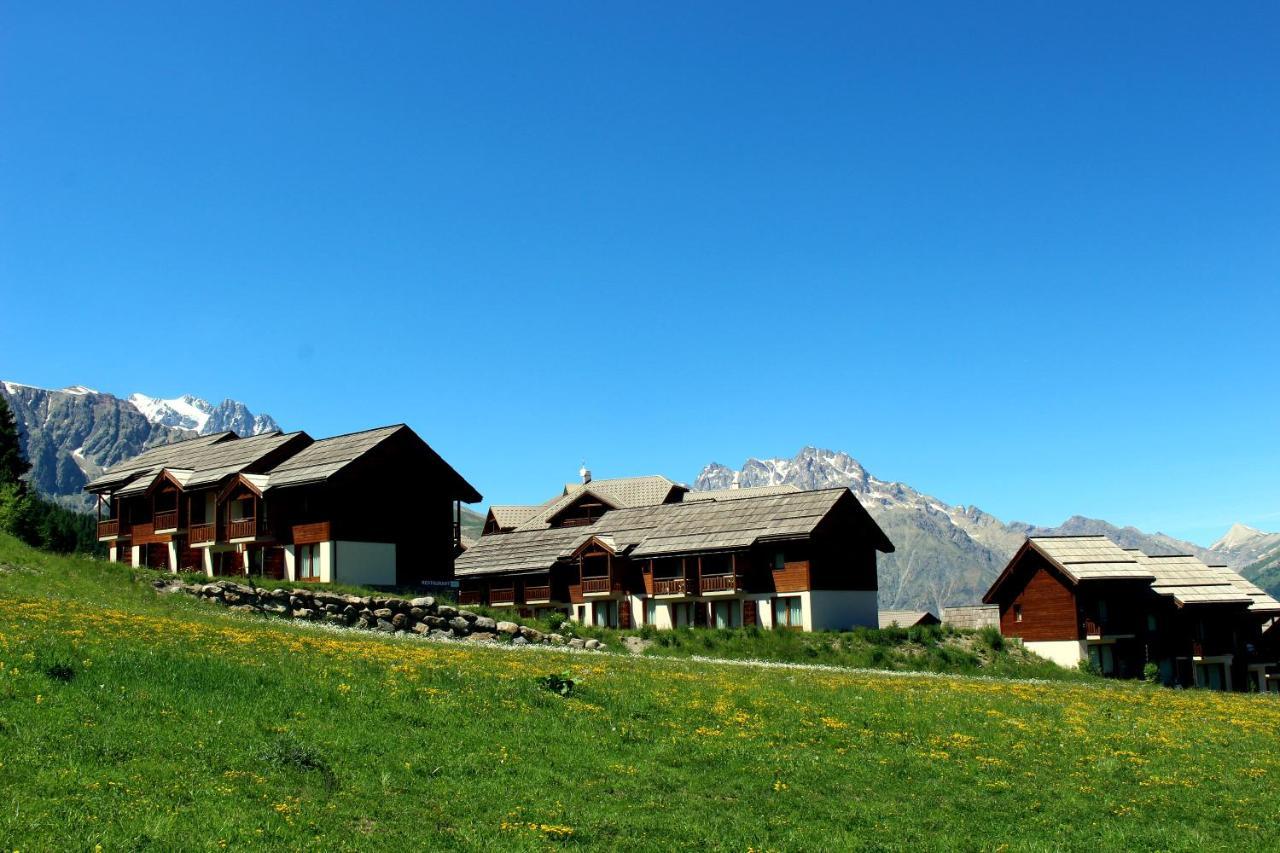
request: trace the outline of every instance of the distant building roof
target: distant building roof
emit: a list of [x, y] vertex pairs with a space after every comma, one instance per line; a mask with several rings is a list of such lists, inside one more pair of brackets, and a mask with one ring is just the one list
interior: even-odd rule
[[895, 626], [904, 628], [913, 626], [938, 624], [940, 620], [931, 612], [927, 610], [920, 611], [904, 610], [883, 610], [878, 612], [878, 627], [883, 629]]
[[649, 476], [596, 480], [583, 484], [566, 484], [564, 494], [542, 506], [525, 521], [518, 525], [518, 530], [533, 530], [547, 528], [554, 517], [585, 495], [594, 496], [614, 510], [628, 508], [659, 505], [668, 500], [674, 490], [683, 491], [684, 487], [662, 476]]
[[489, 512], [500, 529], [513, 529], [528, 521], [536, 514], [545, 508], [545, 505], [494, 505], [489, 507]]

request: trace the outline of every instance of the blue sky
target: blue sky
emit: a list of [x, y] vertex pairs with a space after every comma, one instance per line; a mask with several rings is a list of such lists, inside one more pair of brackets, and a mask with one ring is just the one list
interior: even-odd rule
[[79, 383], [122, 394], [233, 396], [315, 436], [408, 421], [496, 503], [541, 500], [586, 460], [599, 476], [661, 472], [688, 481], [707, 462], [793, 454], [806, 443], [849, 451], [874, 473], [1007, 518], [1050, 524], [1077, 512], [1208, 542], [1235, 520], [1280, 530], [1278, 348], [1280, 315], [1280, 6], [1177, 4], [742, 4], [646, 4], [18, 4], [7, 7], [0, 45], [0, 377], [50, 387]]

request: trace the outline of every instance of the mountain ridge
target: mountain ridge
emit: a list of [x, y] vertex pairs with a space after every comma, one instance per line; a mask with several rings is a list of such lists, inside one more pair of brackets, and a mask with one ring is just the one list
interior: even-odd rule
[[810, 490], [844, 485], [852, 490], [898, 548], [878, 561], [882, 609], [930, 608], [977, 602], [1027, 536], [1104, 534], [1126, 548], [1139, 548], [1151, 554], [1190, 553], [1206, 562], [1226, 564], [1238, 569], [1248, 563], [1255, 537], [1244, 537], [1236, 548], [1211, 549], [1158, 532], [1151, 533], [1076, 514], [1057, 526], [1042, 526], [1019, 521], [1005, 522], [973, 505], [952, 505], [903, 483], [878, 479], [848, 453], [807, 446], [790, 459], [750, 457], [738, 470], [714, 461], [703, 468], [694, 483], [695, 490], [787, 484]]

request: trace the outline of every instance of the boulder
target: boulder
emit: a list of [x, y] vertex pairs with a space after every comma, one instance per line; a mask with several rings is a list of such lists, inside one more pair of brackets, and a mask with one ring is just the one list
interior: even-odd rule
[[516, 623], [508, 621], [503, 621], [496, 623], [496, 630], [500, 633], [507, 635], [518, 635], [520, 632], [520, 626]]
[[341, 607], [335, 603], [330, 602], [323, 605], [323, 609], [329, 614], [336, 614], [341, 612]]
[[341, 614], [330, 612], [324, 615], [324, 621], [333, 624], [345, 624], [345, 619]]
[[452, 635], [450, 632], [438, 629], [432, 629], [430, 633], [430, 638], [438, 640], [443, 640], [452, 639]]
[[271, 591], [270, 596], [277, 601], [285, 601], [289, 599], [291, 594], [289, 590], [285, 588], [277, 588]]
[[263, 606], [263, 610], [266, 612], [277, 615], [287, 614], [288, 610], [283, 604], [276, 603], [272, 603]]
[[550, 633], [546, 639], [550, 642], [557, 645], [561, 645], [565, 644], [565, 638], [561, 634], [555, 633]]
[[344, 615], [351, 619], [355, 619], [359, 614], [359, 612], [355, 606], [351, 604], [347, 604], [342, 611]]
[[421, 619], [427, 615], [427, 611], [421, 607], [411, 607], [408, 612], [411, 617], [415, 619]]
[[437, 615], [447, 620], [458, 615], [459, 611], [454, 607], [447, 605], [438, 605], [436, 612]]
[[216, 584], [210, 584], [206, 584], [201, 587], [201, 593], [210, 596], [220, 596], [223, 590]]
[[404, 613], [397, 612], [390, 620], [393, 626], [398, 630], [403, 630], [408, 627], [409, 619]]
[[408, 608], [409, 605], [407, 601], [399, 598], [388, 598], [384, 606], [394, 611], [404, 610]]
[[431, 630], [429, 625], [424, 622], [417, 622], [411, 628], [412, 632], [421, 635], [425, 635]]
[[428, 596], [414, 598], [409, 601], [410, 606], [420, 608], [429, 609], [435, 606], [435, 601], [434, 597]]
[[448, 623], [455, 633], [459, 635], [464, 635], [468, 633], [470, 629], [470, 623], [464, 618], [459, 616], [450, 619]]
[[423, 621], [432, 628], [437, 628], [442, 629], [448, 626], [448, 621], [440, 616], [426, 616]]
[[230, 610], [241, 612], [258, 612], [258, 608], [250, 604], [242, 604], [238, 605], [234, 605], [229, 607]]
[[519, 632], [520, 636], [533, 643], [541, 642], [544, 638], [544, 634], [537, 630], [527, 626], [521, 626]]
[[296, 619], [309, 619], [313, 617], [314, 611], [307, 608], [297, 608], [292, 610], [292, 616]]
[[478, 614], [464, 609], [459, 609], [457, 615], [465, 619], [469, 622], [474, 622], [479, 616]]
[[394, 633], [396, 629], [394, 625], [389, 621], [381, 618], [377, 620], [376, 626], [376, 630], [387, 633]]
[[515, 646], [524, 646], [529, 644], [529, 642], [525, 637], [517, 635], [512, 638], [511, 644]]
[[228, 590], [224, 594], [223, 599], [227, 605], [234, 605], [242, 602], [243, 598], [238, 592]]
[[473, 628], [478, 631], [492, 632], [497, 630], [498, 623], [493, 618], [482, 616], [478, 616], [473, 620]]
[[581, 649], [584, 647], [584, 641], [579, 638], [573, 638], [568, 641], [568, 645], [570, 648]]
[[360, 630], [366, 630], [372, 627], [374, 623], [371, 619], [367, 619], [361, 616], [355, 623], [354, 627]]
[[383, 607], [373, 611], [373, 616], [374, 616], [380, 619], [390, 619], [394, 612], [389, 608]]
[[497, 640], [497, 634], [490, 632], [478, 631], [471, 634], [467, 639], [472, 642], [493, 642]]
[[589, 650], [596, 650], [600, 648], [602, 644], [596, 639], [592, 638], [585, 640], [583, 647]]

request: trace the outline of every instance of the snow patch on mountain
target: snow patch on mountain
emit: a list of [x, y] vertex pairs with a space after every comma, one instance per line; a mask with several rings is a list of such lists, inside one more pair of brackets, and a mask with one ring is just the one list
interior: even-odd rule
[[190, 395], [167, 399], [153, 397], [135, 392], [127, 400], [151, 423], [172, 428], [195, 431], [200, 434], [208, 434], [230, 430], [242, 435], [253, 435], [280, 430], [278, 423], [269, 415], [254, 415], [244, 404], [228, 398], [216, 406], [203, 399]]

